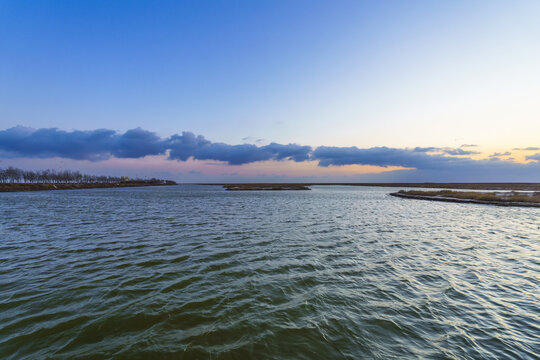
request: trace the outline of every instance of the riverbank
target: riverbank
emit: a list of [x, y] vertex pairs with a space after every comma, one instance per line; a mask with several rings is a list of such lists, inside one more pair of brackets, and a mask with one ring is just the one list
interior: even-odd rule
[[487, 193], [483, 192], [465, 192], [445, 190], [441, 191], [417, 191], [413, 190], [409, 191], [400, 190], [399, 192], [389, 194], [392, 196], [410, 199], [463, 203], [486, 204], [500, 206], [538, 207], [540, 207], [540, 193], [536, 192], [519, 193], [513, 192], [498, 193], [494, 192]]
[[54, 184], [50, 183], [0, 183], [0, 192], [38, 191], [61, 190], [81, 189], [104, 188], [142, 187], [147, 186], [162, 186], [177, 185], [177, 183], [173, 181], [162, 181], [158, 182], [152, 181], [126, 181], [128, 182], [112, 183], [58, 183]]

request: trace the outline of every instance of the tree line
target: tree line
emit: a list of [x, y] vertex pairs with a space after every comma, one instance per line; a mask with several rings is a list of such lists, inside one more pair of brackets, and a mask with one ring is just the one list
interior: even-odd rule
[[84, 174], [78, 171], [62, 170], [57, 170], [51, 169], [32, 171], [24, 170], [12, 167], [9, 167], [4, 169], [0, 168], [0, 183], [104, 183], [139, 182], [163, 183], [168, 181], [153, 178], [151, 179], [135, 179], [131, 180], [127, 177], [99, 176]]

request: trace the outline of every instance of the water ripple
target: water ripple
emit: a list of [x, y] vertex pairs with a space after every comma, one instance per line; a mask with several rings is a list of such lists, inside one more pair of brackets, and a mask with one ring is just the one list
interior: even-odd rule
[[64, 192], [0, 193], [0, 358], [15, 359], [53, 358], [58, 359], [87, 358], [145, 359], [149, 358], [280, 359], [372, 358], [377, 359], [425, 358], [474, 359], [540, 359], [540, 209], [503, 208], [478, 205], [413, 201], [388, 196], [389, 189], [334, 186], [316, 187], [310, 192], [225, 192], [221, 188], [206, 185], [131, 189], [95, 189]]

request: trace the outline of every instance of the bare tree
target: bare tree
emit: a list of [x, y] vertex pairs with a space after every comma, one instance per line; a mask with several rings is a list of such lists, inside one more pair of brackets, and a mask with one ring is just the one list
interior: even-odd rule
[[0, 183], [105, 183], [138, 182], [142, 182], [154, 184], [164, 183], [168, 183], [168, 181], [154, 178], [150, 179], [139, 179], [127, 180], [127, 177], [99, 176], [83, 174], [78, 171], [62, 170], [60, 171], [51, 169], [32, 171], [23, 170], [12, 167], [9, 167], [5, 169], [0, 168]]

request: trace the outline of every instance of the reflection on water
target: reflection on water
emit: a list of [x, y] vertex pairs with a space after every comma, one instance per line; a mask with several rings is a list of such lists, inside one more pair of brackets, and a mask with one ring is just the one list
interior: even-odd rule
[[92, 357], [97, 358], [175, 358], [264, 359], [395, 358], [538, 358], [540, 346], [540, 209], [508, 208], [399, 199], [387, 195], [392, 189], [330, 186], [295, 192], [226, 192], [210, 185], [127, 189], [104, 189], [0, 194], [0, 358], [20, 359]]

